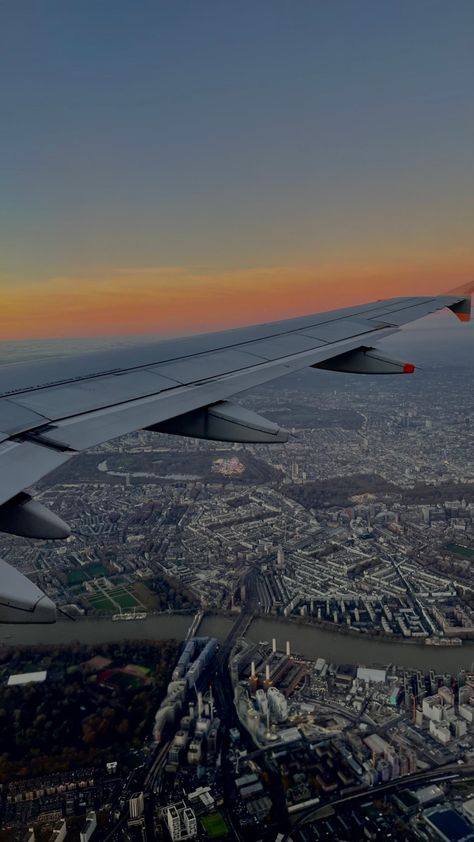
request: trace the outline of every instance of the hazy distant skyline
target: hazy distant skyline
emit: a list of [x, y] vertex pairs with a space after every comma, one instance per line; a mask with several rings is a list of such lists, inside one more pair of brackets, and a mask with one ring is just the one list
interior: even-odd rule
[[90, 0], [66, 4], [60, 0], [3, 3], [0, 13], [0, 101], [2, 109], [0, 215], [0, 338], [194, 331], [307, 312], [395, 294], [438, 292], [474, 278], [474, 4], [469, 0], [398, 0], [319, 0], [246, 2]]

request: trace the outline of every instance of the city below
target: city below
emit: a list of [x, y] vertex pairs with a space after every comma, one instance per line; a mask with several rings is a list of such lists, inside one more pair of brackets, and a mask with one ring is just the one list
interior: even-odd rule
[[474, 465], [466, 456], [472, 452], [472, 372], [455, 369], [428, 372], [415, 385], [310, 375], [244, 396], [244, 403], [291, 430], [291, 440], [284, 446], [219, 444], [144, 432], [101, 446], [54, 473], [38, 497], [72, 525], [72, 537], [60, 543], [0, 537], [0, 555], [39, 585], [60, 607], [60, 623], [46, 628], [3, 626], [0, 632], [1, 842], [131, 842], [157, 839], [318, 840], [474, 840], [474, 593], [471, 570], [474, 554]]

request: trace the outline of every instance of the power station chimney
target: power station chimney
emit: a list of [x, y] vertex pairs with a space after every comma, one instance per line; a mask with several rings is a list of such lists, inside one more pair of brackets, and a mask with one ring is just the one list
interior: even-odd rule
[[290, 657], [291, 652], [290, 649], [290, 641], [286, 641], [286, 653], [287, 657]]
[[255, 661], [252, 661], [251, 664], [251, 677], [254, 678], [256, 677], [256, 672]]
[[265, 679], [267, 683], [270, 683], [270, 666], [271, 665], [267, 664], [265, 670]]
[[275, 653], [276, 653], [276, 638], [273, 638], [272, 641], [272, 652]]

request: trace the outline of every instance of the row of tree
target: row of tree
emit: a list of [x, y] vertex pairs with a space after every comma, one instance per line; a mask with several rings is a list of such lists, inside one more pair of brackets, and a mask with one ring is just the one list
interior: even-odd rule
[[[178, 645], [176, 641], [127, 641], [91, 647], [84, 646], [17, 648], [8, 653], [1, 653], [3, 679], [9, 674], [21, 671], [27, 666], [27, 671], [46, 669], [48, 673], [46, 682], [7, 687], [4, 679], [0, 690], [0, 782], [99, 763], [109, 759], [125, 758], [131, 746], [140, 746], [151, 731], [153, 716], [162, 699], [177, 657]], [[95, 667], [86, 663], [95, 654], [111, 659], [113, 668], [130, 664], [147, 666], [152, 681], [148, 684], [132, 680], [108, 687], [102, 683]]]

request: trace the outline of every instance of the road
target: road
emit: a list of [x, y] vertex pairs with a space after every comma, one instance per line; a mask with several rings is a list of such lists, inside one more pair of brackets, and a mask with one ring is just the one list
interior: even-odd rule
[[[222, 718], [225, 724], [222, 749], [222, 765], [224, 789], [224, 798], [226, 805], [232, 805], [234, 797], [234, 774], [228, 759], [230, 746], [229, 729], [238, 726], [244, 744], [249, 753], [255, 751], [255, 746], [250, 736], [240, 725], [234, 705], [233, 688], [228, 667], [229, 656], [238, 638], [242, 637], [258, 610], [257, 569], [252, 567], [245, 576], [245, 601], [240, 614], [218, 653], [215, 680], [215, 691]], [[256, 829], [258, 839], [268, 838], [274, 839], [277, 831], [288, 827], [288, 817], [285, 805], [285, 797], [279, 772], [268, 761], [265, 767], [269, 777], [269, 789], [273, 804], [274, 822], [266, 831], [262, 828]], [[232, 820], [232, 811], [227, 807], [227, 816], [237, 838], [248, 840], [254, 837], [248, 827], [240, 837]]]

